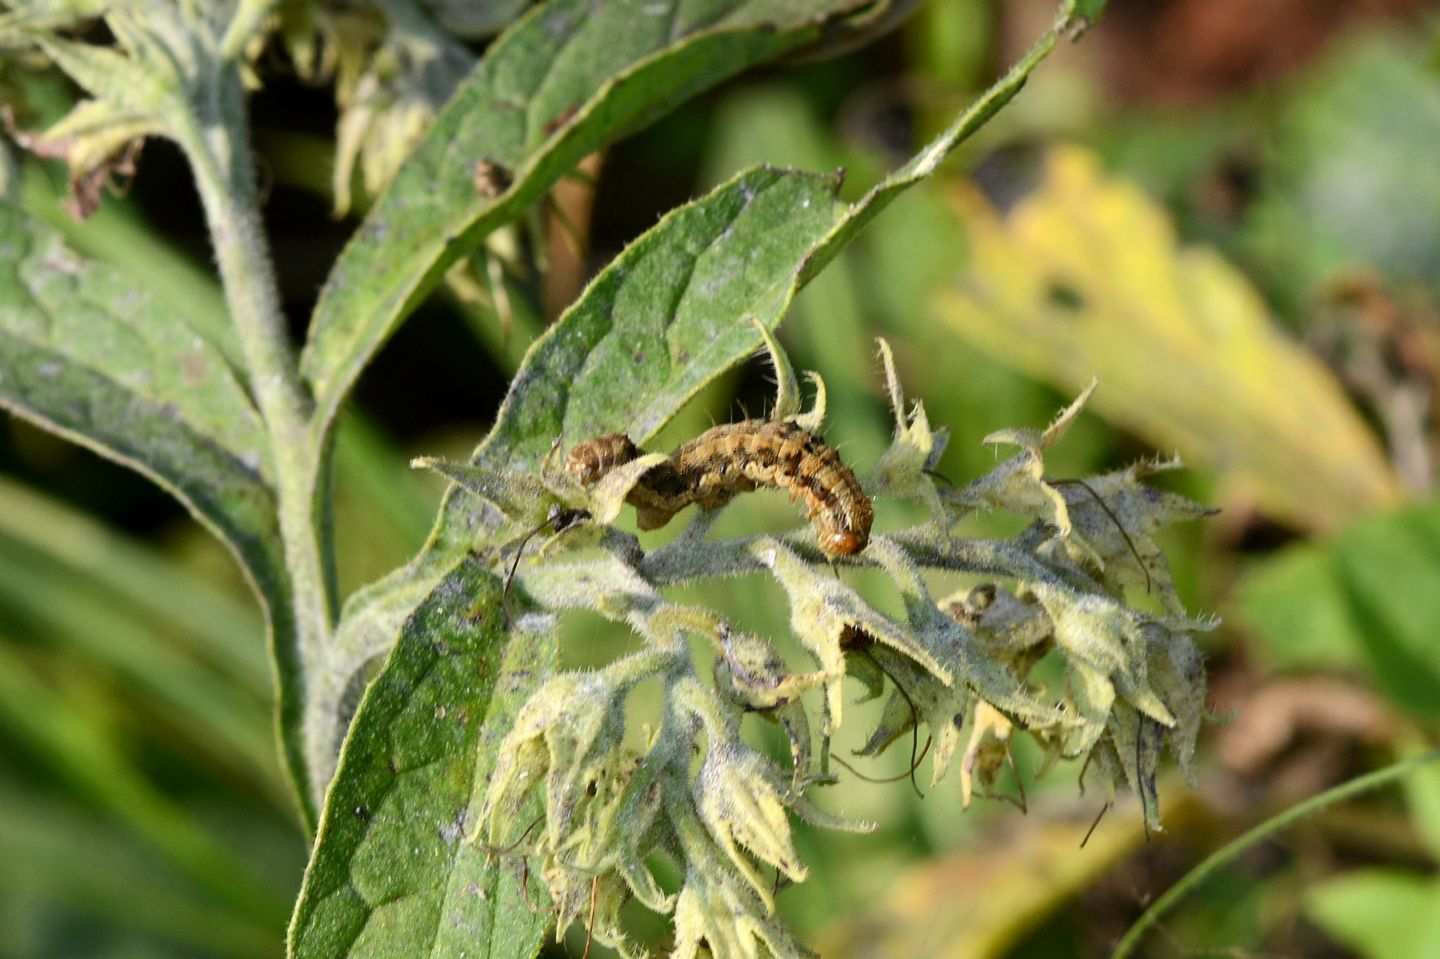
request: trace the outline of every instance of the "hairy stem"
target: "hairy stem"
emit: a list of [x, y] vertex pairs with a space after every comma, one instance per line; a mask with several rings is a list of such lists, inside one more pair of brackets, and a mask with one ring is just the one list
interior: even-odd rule
[[238, 71], [230, 67], [220, 69], [213, 97], [199, 99], [193, 113], [178, 121], [176, 135], [193, 168], [212, 237], [224, 291], [252, 392], [267, 428], [276, 475], [279, 522], [290, 579], [290, 610], [270, 610], [277, 676], [282, 748], [308, 823], [313, 826], [323, 785], [307, 772], [314, 767], [313, 744], [302, 741], [303, 690], [307, 673], [317, 668], [334, 621], [334, 588], [329, 553], [317, 511], [316, 467], [308, 441], [313, 404], [302, 383], [281, 308], [275, 274], [263, 234]]

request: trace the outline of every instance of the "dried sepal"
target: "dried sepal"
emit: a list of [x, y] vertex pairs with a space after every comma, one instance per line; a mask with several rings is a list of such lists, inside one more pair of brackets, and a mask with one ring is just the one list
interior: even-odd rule
[[556, 860], [550, 860], [541, 872], [541, 878], [546, 884], [556, 912], [556, 943], [563, 942], [566, 931], [574, 924], [584, 925], [590, 938], [615, 950], [625, 959], [645, 959], [650, 953], [629, 940], [622, 927], [621, 910], [629, 898], [629, 891], [624, 881], [614, 873], [588, 873], [571, 868]]
[[655, 467], [668, 461], [664, 454], [653, 453], [643, 455], [621, 466], [612, 469], [589, 489], [586, 507], [599, 523], [606, 524], [613, 523], [618, 516], [630, 492], [645, 474]]
[[[698, 959], [702, 956], [719, 959], [809, 959], [815, 955], [796, 941], [779, 919], [757, 908], [735, 889], [733, 884], [720, 881], [712, 874], [692, 869], [678, 897], [674, 915], [675, 943], [669, 959]], [[768, 951], [760, 952], [761, 944]]]
[[931, 428], [923, 406], [918, 400], [908, 412], [889, 343], [880, 337], [877, 342], [884, 369], [895, 426], [892, 442], [878, 462], [866, 485], [875, 495], [889, 495], [919, 500], [927, 505], [936, 516], [942, 514], [941, 501], [931, 474], [944, 450], [948, 437], [945, 430]]
[[1074, 532], [1086, 545], [1085, 555], [1075, 557], [1079, 562], [1091, 557], [1097, 558], [1104, 583], [1119, 595], [1127, 587], [1139, 588], [1154, 596], [1170, 615], [1184, 615], [1184, 608], [1176, 592], [1165, 557], [1157, 539], [1158, 531], [1169, 524], [1212, 516], [1215, 511], [1183, 496], [1144, 486], [1140, 481], [1143, 476], [1178, 467], [1179, 462], [1173, 461], [1137, 463], [1124, 470], [1082, 480], [1052, 483], [1064, 496]]
[[1061, 537], [1070, 537], [1072, 526], [1065, 498], [1059, 490], [1044, 478], [1044, 453], [1063, 437], [1097, 386], [1093, 382], [1078, 398], [1062, 411], [1045, 431], [1029, 429], [1011, 429], [992, 432], [981, 441], [988, 445], [1011, 445], [1021, 447], [1021, 452], [1004, 461], [989, 473], [957, 490], [946, 492], [948, 502], [965, 509], [999, 509], [1016, 515], [1038, 519], [1055, 529]]
[[747, 710], [766, 712], [790, 704], [806, 691], [824, 683], [824, 672], [790, 673], [774, 644], [759, 637], [723, 626], [717, 633], [720, 656], [716, 666], [721, 688], [729, 692], [737, 703]]
[[890, 683], [891, 692], [867, 741], [856, 753], [865, 756], [878, 755], [896, 741], [923, 723], [928, 729], [931, 738], [930, 757], [932, 767], [931, 786], [937, 784], [945, 776], [961, 739], [961, 732], [974, 710], [978, 697], [967, 684], [946, 685], [911, 661], [884, 648], [872, 648], [851, 659], [857, 665], [867, 662], [873, 664]]
[[768, 911], [774, 910], [770, 879], [760, 873], [754, 860], [771, 865], [796, 882], [804, 879], [805, 871], [794, 848], [785, 800], [787, 792], [773, 763], [744, 743], [712, 692], [688, 676], [674, 683], [672, 706], [681, 716], [695, 719], [703, 730], [707, 742], [701, 767], [692, 785], [694, 808], [700, 821], [733, 868], [748, 881]]
[[1054, 626], [1044, 608], [1028, 592], [1023, 599], [993, 583], [985, 583], [942, 600], [939, 605], [963, 626], [969, 629], [984, 654], [1007, 664], [1019, 675], [1024, 675], [1035, 660], [1049, 648]]
[[793, 417], [793, 421], [803, 429], [816, 434], [823, 425], [827, 410], [827, 392], [824, 380], [816, 371], [805, 371], [805, 378], [812, 386], [814, 390], [812, 404], [810, 409]]
[[1141, 626], [1150, 619], [1109, 597], [1099, 594], [1077, 594], [1046, 584], [1034, 584], [1032, 588], [1053, 622], [1056, 646], [1068, 662], [1082, 662], [1113, 683], [1126, 699], [1163, 725], [1171, 725], [1175, 721], [1164, 704], [1149, 687], [1147, 680], [1147, 644]]
[[534, 526], [545, 521], [552, 506], [561, 505], [561, 500], [537, 479], [523, 474], [496, 471], [480, 466], [447, 460], [437, 457], [415, 457], [410, 462], [411, 468], [429, 470], [445, 477], [470, 494], [479, 498], [497, 510], [513, 523], [525, 526]]
[[571, 831], [577, 809], [601, 795], [598, 788], [622, 763], [625, 699], [636, 684], [667, 666], [668, 656], [647, 651], [626, 657], [599, 671], [584, 673], [564, 673], [549, 680], [523, 705], [498, 752], [498, 761], [488, 786], [473, 841], [481, 840], [493, 847], [504, 847], [542, 779], [545, 784], [545, 843], [552, 851], [576, 840]]
[[1106, 729], [1106, 734], [1125, 781], [1140, 800], [1146, 828], [1158, 832], [1161, 828], [1158, 793], [1156, 780], [1163, 740], [1162, 727], [1152, 719], [1119, 701], [1115, 706]]
[[770, 362], [775, 380], [776, 397], [769, 418], [778, 421], [793, 419], [799, 415], [801, 407], [799, 386], [794, 368], [785, 352], [779, 345], [772, 332], [756, 318], [749, 316], [748, 321], [760, 335], [763, 347]]
[[854, 590], [836, 577], [820, 573], [801, 560], [790, 550], [773, 539], [761, 539], [752, 546], [752, 552], [785, 588], [790, 601], [792, 630], [819, 664], [825, 677], [829, 724], [821, 733], [829, 737], [842, 720], [845, 659], [840, 640], [847, 630], [859, 629], [876, 641], [892, 647], [921, 663], [945, 683], [951, 682], [950, 672], [923, 646], [915, 641], [904, 628], [873, 608]]
[[977, 707], [971, 727], [971, 733], [961, 766], [960, 778], [963, 808], [968, 808], [974, 795], [991, 796], [997, 778], [1010, 756], [1010, 741], [1014, 726], [1005, 715], [982, 701]]
[[687, 867], [683, 886], [676, 900], [674, 917], [675, 942], [670, 959], [697, 959], [703, 954], [715, 959], [809, 959], [814, 955], [797, 942], [774, 913], [769, 901], [758, 894], [753, 884], [741, 876], [723, 856], [693, 811], [678, 811], [673, 820], [675, 844]]
[[1202, 655], [1187, 633], [1169, 631], [1157, 623], [1144, 628], [1147, 641], [1149, 678], [1158, 695], [1167, 705], [1176, 720], [1172, 726], [1164, 730], [1164, 738], [1182, 773], [1192, 786], [1196, 785], [1192, 761], [1199, 732], [1206, 714], [1206, 679]]

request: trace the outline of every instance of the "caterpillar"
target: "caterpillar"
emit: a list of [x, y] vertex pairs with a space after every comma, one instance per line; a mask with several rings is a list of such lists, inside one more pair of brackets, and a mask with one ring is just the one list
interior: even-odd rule
[[[822, 551], [831, 557], [853, 555], [867, 547], [874, 509], [852, 471], [842, 461], [833, 447], [793, 422], [778, 420], [748, 420], [714, 427], [679, 447], [666, 462], [653, 467], [632, 489], [626, 500], [636, 507], [638, 524], [643, 531], [658, 528], [692, 503], [709, 510], [723, 505], [735, 496], [762, 486], [783, 489], [804, 502]], [[607, 434], [581, 443], [569, 451], [564, 470], [583, 485], [590, 486], [610, 471], [640, 456], [640, 449], [624, 434]]]

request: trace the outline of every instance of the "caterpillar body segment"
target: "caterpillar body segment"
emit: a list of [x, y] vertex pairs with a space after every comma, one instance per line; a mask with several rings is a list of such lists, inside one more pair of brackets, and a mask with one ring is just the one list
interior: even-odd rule
[[[735, 496], [763, 486], [783, 489], [804, 503], [823, 552], [833, 557], [858, 554], [868, 543], [874, 509], [851, 470], [841, 460], [837, 452], [816, 435], [789, 420], [748, 420], [714, 427], [677, 449], [668, 462], [651, 469], [632, 489], [626, 500], [637, 508], [637, 524], [644, 530], [659, 528], [691, 503], [710, 510], [722, 506]], [[583, 485], [591, 485], [608, 472], [640, 455], [639, 449], [622, 434], [608, 434], [577, 445], [567, 457], [565, 470]]]

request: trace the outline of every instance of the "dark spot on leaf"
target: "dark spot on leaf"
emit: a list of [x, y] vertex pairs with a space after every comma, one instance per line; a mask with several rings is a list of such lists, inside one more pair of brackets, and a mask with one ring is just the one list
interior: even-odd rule
[[543, 131], [547, 137], [552, 134], [570, 122], [579, 110], [581, 103], [576, 101], [544, 124]]
[[367, 823], [371, 820], [371, 813], [368, 808], [362, 805], [357, 805], [353, 811], [357, 819]]
[[473, 180], [477, 193], [488, 199], [494, 199], [509, 189], [513, 182], [513, 175], [507, 167], [490, 158], [483, 158], [476, 163]]
[[1052, 306], [1070, 312], [1078, 312], [1085, 307], [1085, 300], [1082, 294], [1072, 286], [1060, 280], [1051, 280], [1046, 295], [1047, 302]]

